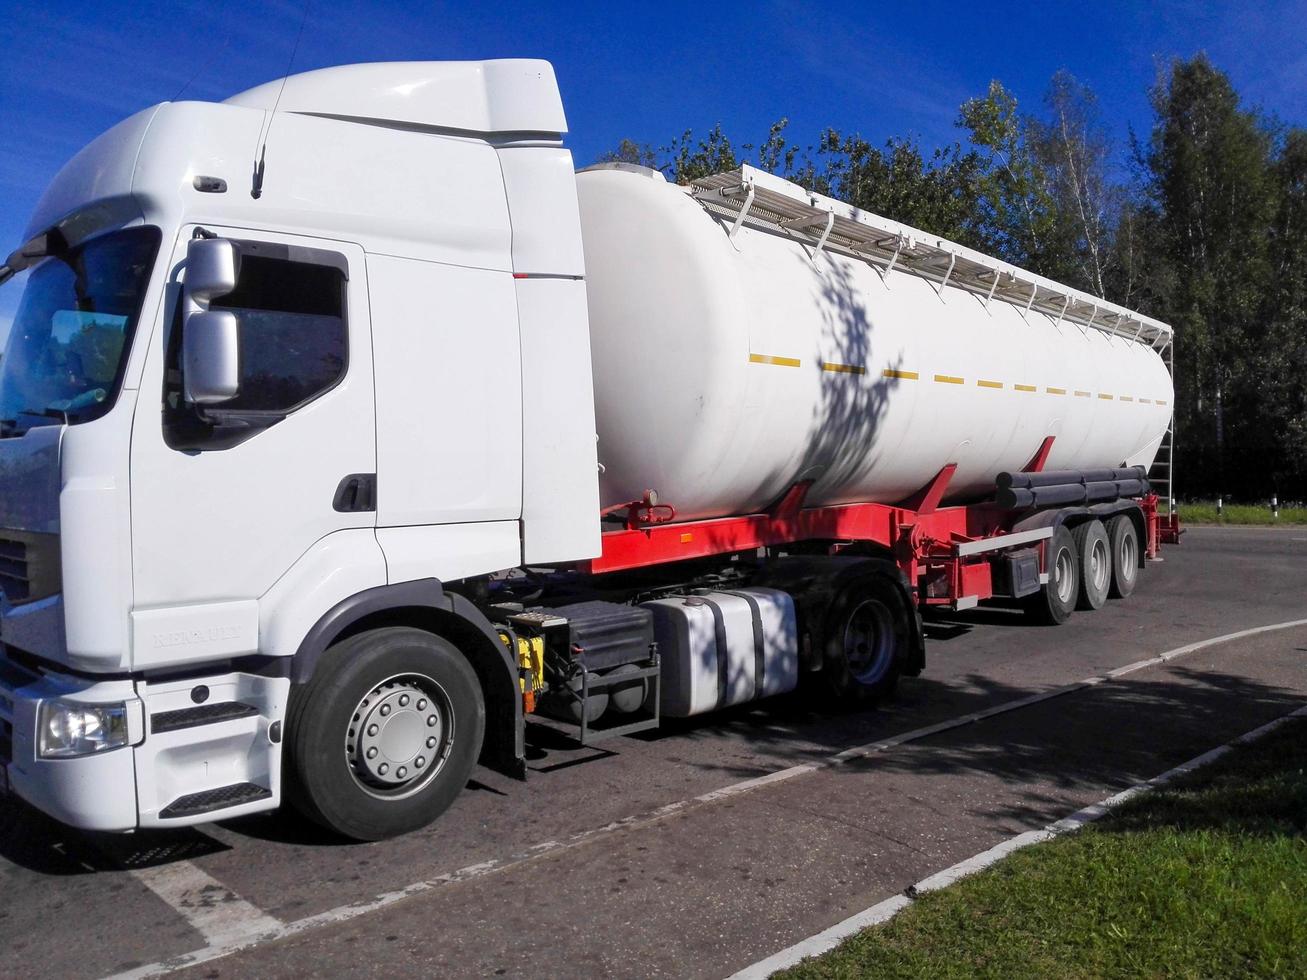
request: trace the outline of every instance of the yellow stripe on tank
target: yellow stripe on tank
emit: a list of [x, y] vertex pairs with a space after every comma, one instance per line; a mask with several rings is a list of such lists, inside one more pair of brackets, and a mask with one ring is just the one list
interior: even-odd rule
[[801, 367], [801, 361], [799, 358], [795, 358], [773, 355], [750, 353], [749, 360], [752, 363], [791, 367]]
[[864, 375], [868, 372], [865, 366], [852, 365], [822, 361], [821, 366], [822, 370], [828, 372], [858, 375]]
[[1102, 400], [1113, 400], [1114, 395], [1106, 393], [1100, 393], [1098, 394], [1098, 398]]
[[1004, 386], [1003, 382], [983, 379], [978, 379], [976, 384], [980, 387], [998, 389], [1002, 389]]
[[894, 369], [883, 369], [882, 376], [886, 378], [905, 380], [919, 380], [919, 372]]
[[1051, 394], [1060, 395], [1067, 395], [1067, 390], [1063, 388], [1053, 387], [1046, 387], [1046, 392]]
[[960, 385], [964, 384], [964, 379], [959, 377], [937, 374], [933, 376], [935, 382], [942, 383]]
[[1077, 397], [1091, 397], [1091, 392], [1079, 390], [1075, 390], [1074, 395]]
[[1025, 384], [1014, 384], [1014, 389], [1019, 391], [1030, 392], [1037, 392], [1037, 386]]

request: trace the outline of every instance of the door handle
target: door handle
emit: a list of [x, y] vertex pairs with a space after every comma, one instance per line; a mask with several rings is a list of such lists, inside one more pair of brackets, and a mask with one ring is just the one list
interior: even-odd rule
[[349, 474], [341, 480], [336, 490], [333, 502], [334, 511], [345, 513], [358, 512], [374, 512], [376, 508], [376, 473]]

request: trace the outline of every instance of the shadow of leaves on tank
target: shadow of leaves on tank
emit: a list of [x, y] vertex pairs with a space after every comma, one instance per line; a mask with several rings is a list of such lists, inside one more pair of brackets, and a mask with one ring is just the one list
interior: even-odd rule
[[883, 419], [894, 391], [905, 382], [895, 375], [904, 368], [902, 352], [886, 350], [888, 341], [881, 341], [876, 313], [868, 306], [871, 295], [854, 274], [858, 260], [826, 254], [815, 255], [809, 246], [798, 245], [792, 254], [812, 283], [812, 303], [822, 319], [815, 344], [801, 363], [801, 370], [816, 372], [819, 388], [801, 454], [781, 470], [773, 470], [760, 484], [754, 495], [765, 506], [775, 501], [797, 482], [813, 481], [806, 502], [847, 502], [871, 499], [875, 494], [849, 492], [856, 483], [864, 484], [883, 453]]

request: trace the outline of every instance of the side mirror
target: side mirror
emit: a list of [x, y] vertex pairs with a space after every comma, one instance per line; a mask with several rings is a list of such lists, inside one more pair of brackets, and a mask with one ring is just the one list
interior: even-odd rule
[[188, 245], [185, 279], [185, 295], [188, 301], [187, 313], [207, 309], [210, 300], [232, 292], [237, 284], [239, 268], [239, 254], [234, 243], [223, 239], [192, 239]]
[[185, 401], [198, 405], [212, 405], [231, 400], [239, 392], [239, 334], [237, 317], [231, 311], [209, 310], [210, 300], [233, 292], [238, 282], [239, 254], [233, 242], [222, 239], [193, 239], [188, 246], [184, 290], [184, 317], [182, 341], [182, 366]]
[[223, 310], [201, 310], [190, 314], [186, 319], [184, 329], [182, 359], [185, 400], [200, 405], [218, 404], [234, 398], [239, 390], [239, 343], [238, 322], [235, 313]]

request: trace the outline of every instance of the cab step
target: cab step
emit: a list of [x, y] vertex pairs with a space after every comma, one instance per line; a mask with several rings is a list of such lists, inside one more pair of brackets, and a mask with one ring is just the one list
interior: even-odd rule
[[156, 734], [227, 721], [259, 714], [259, 709], [254, 705], [234, 701], [204, 704], [152, 714], [151, 719], [151, 733]]
[[159, 815], [161, 819], [178, 819], [230, 808], [271, 798], [272, 794], [271, 789], [252, 783], [245, 782], [194, 793], [177, 799], [162, 810]]

